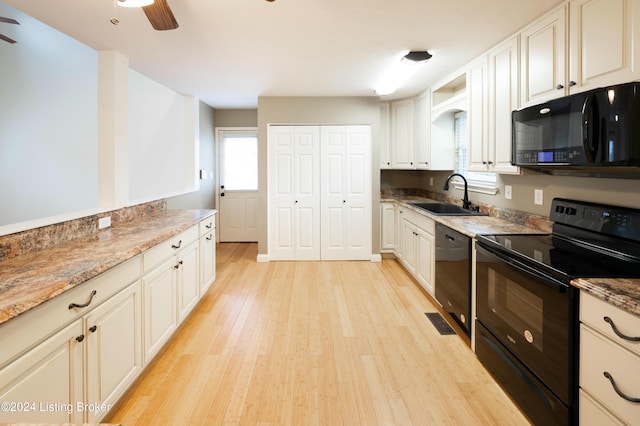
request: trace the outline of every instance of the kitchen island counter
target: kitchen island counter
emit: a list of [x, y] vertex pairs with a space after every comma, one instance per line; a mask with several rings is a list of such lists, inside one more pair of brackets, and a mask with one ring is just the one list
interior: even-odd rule
[[78, 238], [49, 248], [13, 258], [0, 262], [0, 325], [91, 279], [191, 227], [215, 213], [215, 210], [164, 210], [128, 221], [99, 231], [89, 236]]

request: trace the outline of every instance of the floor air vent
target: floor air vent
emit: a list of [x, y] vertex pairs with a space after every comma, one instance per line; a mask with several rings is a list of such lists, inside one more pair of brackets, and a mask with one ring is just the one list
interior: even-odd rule
[[429, 312], [425, 314], [439, 333], [442, 335], [451, 335], [456, 334], [455, 332], [438, 312]]

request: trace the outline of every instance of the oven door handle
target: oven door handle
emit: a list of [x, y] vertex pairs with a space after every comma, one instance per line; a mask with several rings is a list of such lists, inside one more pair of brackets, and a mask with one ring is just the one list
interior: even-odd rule
[[536, 270], [517, 260], [493, 250], [481, 244], [478, 244], [479, 247], [487, 251], [491, 255], [495, 257], [502, 262], [505, 263], [523, 273], [537, 280], [541, 280], [544, 284], [557, 290], [561, 293], [567, 292], [568, 285], [557, 279], [547, 274], [542, 271]]

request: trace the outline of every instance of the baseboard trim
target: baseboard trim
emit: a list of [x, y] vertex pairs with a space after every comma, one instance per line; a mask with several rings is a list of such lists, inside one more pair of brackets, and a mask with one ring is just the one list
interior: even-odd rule
[[382, 262], [382, 258], [381, 254], [371, 254], [370, 259], [371, 262], [377, 262], [375, 263]]
[[260, 263], [263, 263], [270, 262], [270, 259], [268, 254], [258, 254], [257, 257], [256, 261]]

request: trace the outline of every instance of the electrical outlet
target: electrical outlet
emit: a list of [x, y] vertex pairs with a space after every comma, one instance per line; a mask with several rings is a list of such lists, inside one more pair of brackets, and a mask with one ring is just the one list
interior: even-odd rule
[[510, 185], [505, 185], [505, 199], [509, 199], [508, 200], [512, 199], [512, 186]]
[[433, 181], [434, 183], [433, 178], [434, 177], [431, 177], [429, 178], [430, 186], [433, 186]]
[[100, 218], [98, 222], [98, 229], [103, 229], [111, 226], [111, 216], [105, 216], [107, 217]]
[[534, 204], [539, 205], [543, 205], [543, 190], [541, 189], [535, 189], [534, 192]]

